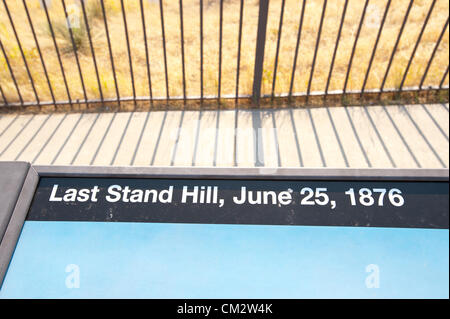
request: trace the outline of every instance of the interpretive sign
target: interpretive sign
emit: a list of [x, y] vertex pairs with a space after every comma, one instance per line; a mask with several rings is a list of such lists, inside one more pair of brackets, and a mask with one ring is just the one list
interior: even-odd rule
[[[9, 222], [0, 245], [0, 279], [4, 277], [0, 292], [0, 298], [287, 298], [449, 298], [449, 195], [448, 170], [392, 170], [226, 169], [51, 167], [30, 166], [13, 212], [7, 214]], [[228, 303], [208, 310], [208, 315], [217, 311], [235, 314], [237, 307]], [[177, 308], [179, 313], [193, 313], [188, 302]]]

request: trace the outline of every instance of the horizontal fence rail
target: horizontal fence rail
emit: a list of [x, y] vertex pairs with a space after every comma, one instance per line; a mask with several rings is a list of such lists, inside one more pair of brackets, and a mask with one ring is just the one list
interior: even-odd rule
[[312, 97], [338, 95], [344, 100], [349, 93], [362, 99], [368, 94], [415, 92], [431, 90], [448, 90], [449, 4], [444, 0], [415, 1], [411, 0], [193, 0], [0, 0], [0, 107], [15, 107], [94, 103], [133, 103], [161, 101], [217, 100], [219, 106], [223, 100], [239, 102], [243, 97], [258, 105], [261, 99], [304, 97], [306, 102]]

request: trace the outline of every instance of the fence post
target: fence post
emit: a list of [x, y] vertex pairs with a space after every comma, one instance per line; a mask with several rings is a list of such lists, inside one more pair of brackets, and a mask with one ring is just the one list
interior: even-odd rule
[[261, 95], [261, 89], [263, 68], [264, 56], [265, 45], [266, 37], [267, 21], [268, 13], [269, 0], [259, 0], [259, 14], [258, 21], [257, 38], [255, 58], [254, 71], [254, 75], [252, 97], [252, 101], [254, 105], [258, 105]]

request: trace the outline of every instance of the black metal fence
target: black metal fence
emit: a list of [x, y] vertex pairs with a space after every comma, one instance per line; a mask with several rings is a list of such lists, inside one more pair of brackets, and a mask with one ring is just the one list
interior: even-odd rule
[[[0, 106], [35, 106], [86, 103], [130, 102], [164, 100], [213, 100], [251, 98], [256, 105], [261, 98], [271, 98], [304, 96], [307, 102], [311, 96], [321, 96], [355, 94], [362, 98], [369, 93], [421, 91], [432, 89], [448, 89], [448, 2], [435, 0], [419, 4], [415, 1], [367, 0], [363, 1], [349, 0], [298, 0], [294, 2], [269, 0], [250, 1], [238, 0], [215, 0], [177, 1], [178, 12], [174, 13], [174, 0], [170, 2], [171, 7], [164, 1], [133, 1], [75, 0], [29, 0], [11, 1], [3, 0], [0, 31]], [[204, 63], [210, 52], [205, 52], [205, 47], [215, 40], [205, 36], [213, 27], [217, 37], [217, 64]], [[176, 60], [181, 79], [175, 84], [169, 80], [173, 72], [169, 70], [169, 64]], [[228, 44], [234, 52], [224, 50], [224, 35], [231, 32], [235, 37], [234, 43]], [[286, 14], [292, 15], [294, 10], [299, 22], [285, 30]], [[127, 63], [129, 78], [120, 81], [117, 68], [122, 65]], [[225, 21], [224, 13], [228, 6], [236, 8], [232, 22]], [[174, 16], [177, 16], [178, 36], [168, 38], [167, 29], [174, 29]], [[366, 70], [358, 73], [358, 83], [350, 85], [355, 65]], [[245, 61], [246, 82], [251, 81], [251, 89], [242, 89], [242, 74]], [[162, 56], [151, 58], [155, 50], [155, 41], [160, 41]], [[234, 88], [229, 85], [224, 94], [224, 77], [234, 78]], [[114, 49], [118, 36], [125, 38], [125, 48]], [[174, 54], [167, 46], [178, 40], [179, 52]], [[295, 42], [295, 50], [283, 49], [283, 41]], [[419, 70], [412, 81], [407, 79], [416, 64], [420, 64]], [[206, 93], [204, 88], [212, 82], [217, 93]], [[129, 23], [140, 23], [140, 31], [129, 30]], [[211, 26], [211, 8], [215, 9], [213, 18], [218, 17], [217, 25]], [[368, 85], [375, 69], [382, 75]], [[337, 24], [326, 25], [331, 14], [336, 17]], [[224, 70], [225, 57], [228, 65], [233, 61], [233, 71]], [[379, 47], [389, 40], [394, 40], [389, 49]], [[112, 14], [121, 15], [121, 22], [111, 20]], [[332, 87], [336, 72], [340, 72], [340, 80]], [[159, 15], [160, 24], [157, 30], [155, 19], [149, 17]], [[192, 24], [197, 25], [197, 38], [193, 37]], [[402, 46], [402, 62], [395, 64]], [[388, 79], [395, 72], [396, 79], [394, 86]], [[309, 38], [315, 38], [314, 44], [303, 45]], [[361, 44], [362, 37], [369, 34], [371, 39]], [[375, 26], [367, 27], [371, 19], [375, 19]], [[279, 70], [281, 61], [285, 67], [282, 75]], [[159, 68], [157, 77], [153, 68], [155, 64]], [[299, 67], [307, 54], [308, 62]], [[195, 75], [188, 78], [187, 68]], [[318, 68], [325, 76], [317, 77]], [[54, 22], [63, 17], [64, 24]], [[144, 56], [144, 60], [137, 60], [137, 55]], [[111, 9], [113, 5], [118, 6], [115, 13]], [[276, 89], [280, 82], [284, 83], [281, 89]], [[268, 30], [270, 23], [278, 25]], [[244, 16], [251, 11], [251, 19]], [[359, 50], [359, 46], [365, 46], [365, 51]], [[146, 88], [137, 90], [137, 84]], [[189, 44], [189, 57], [185, 51]], [[389, 20], [390, 30], [385, 30]], [[184, 12], [189, 7], [189, 16]], [[324, 44], [332, 49], [323, 49]], [[301, 80], [304, 86], [296, 85]], [[70, 45], [62, 44], [65, 39]], [[195, 16], [193, 6], [198, 10]], [[139, 49], [133, 46], [139, 42]], [[248, 47], [254, 50], [250, 55]]]

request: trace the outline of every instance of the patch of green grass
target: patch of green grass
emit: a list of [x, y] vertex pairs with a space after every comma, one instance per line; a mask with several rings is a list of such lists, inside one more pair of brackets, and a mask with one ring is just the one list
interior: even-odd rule
[[[81, 50], [86, 46], [87, 42], [87, 36], [86, 29], [84, 23], [80, 23], [80, 27], [78, 28], [72, 27], [70, 30], [66, 21], [67, 20], [57, 20], [51, 22], [56, 38], [57, 37], [64, 41], [64, 47], [61, 48], [64, 53], [68, 53]], [[51, 36], [50, 26], [51, 25], [47, 24], [47, 33]], [[73, 42], [71, 41], [73, 37]], [[70, 33], [71, 30], [72, 36]]]

